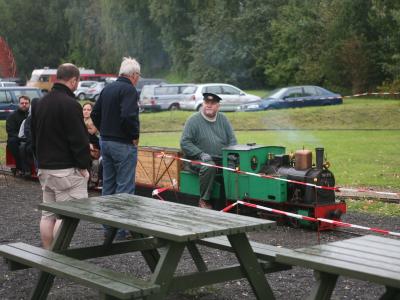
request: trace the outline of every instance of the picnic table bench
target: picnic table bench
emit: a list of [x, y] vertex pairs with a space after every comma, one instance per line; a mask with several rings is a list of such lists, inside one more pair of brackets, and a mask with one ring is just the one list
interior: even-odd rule
[[[256, 230], [267, 229], [273, 226], [276, 222], [204, 209], [186, 205], [126, 194], [88, 198], [57, 203], [44, 203], [39, 205], [40, 209], [54, 212], [62, 218], [61, 225], [50, 251], [20, 243], [0, 245], [0, 254], [13, 262], [14, 269], [28, 266], [37, 268], [42, 271], [37, 284], [31, 296], [32, 299], [46, 299], [55, 276], [65, 277], [81, 284], [98, 289], [105, 299], [133, 299], [137, 298], [154, 299], [162, 299], [167, 293], [246, 277], [258, 299], [274, 299], [273, 293], [264, 274], [291, 268], [286, 265], [275, 262], [275, 258], [282, 249], [274, 246], [251, 245], [245, 233]], [[133, 240], [118, 242], [112, 241], [117, 229], [101, 244], [93, 246], [77, 248], [68, 248], [80, 220], [92, 222], [129, 230], [135, 236]], [[140, 250], [152, 273], [149, 280], [140, 280], [133, 275], [111, 271], [81, 260], [118, 254], [134, 252]], [[238, 260], [237, 264], [209, 269], [202, 257], [198, 244], [210, 247], [223, 249], [234, 253]], [[197, 272], [175, 276], [175, 271], [185, 248], [187, 248], [197, 268]]]
[[310, 295], [309, 299], [330, 299], [336, 284], [338, 276], [345, 276], [372, 282], [386, 286], [386, 292], [382, 295], [381, 299], [400, 299], [400, 240], [371, 235], [358, 237], [316, 246], [287, 251], [276, 254], [276, 260], [285, 264], [296, 265], [308, 268], [315, 270], [316, 283]]

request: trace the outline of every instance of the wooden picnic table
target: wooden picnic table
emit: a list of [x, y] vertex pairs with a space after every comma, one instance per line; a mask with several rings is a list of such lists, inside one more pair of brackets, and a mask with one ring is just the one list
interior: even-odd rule
[[[146, 295], [145, 299], [161, 299], [170, 291], [182, 290], [226, 281], [241, 278], [247, 278], [255, 294], [258, 299], [274, 299], [273, 293], [265, 276], [268, 271], [268, 261], [264, 264], [258, 260], [249, 242], [246, 233], [252, 231], [270, 228], [276, 222], [199, 208], [191, 206], [132, 195], [124, 194], [116, 195], [95, 197], [56, 203], [44, 203], [39, 205], [40, 209], [53, 212], [59, 215], [63, 220], [52, 247], [52, 252], [80, 260], [136, 251], [141, 251], [152, 272], [149, 284], [158, 287], [150, 294]], [[120, 242], [113, 241], [113, 236], [100, 245], [70, 250], [69, 245], [80, 220], [126, 229], [133, 233], [136, 239]], [[226, 236], [240, 264], [209, 270], [206, 265], [197, 246], [196, 241], [217, 236]], [[31, 299], [45, 299], [52, 285], [54, 276], [43, 270]], [[176, 276], [175, 271], [186, 246], [197, 268], [197, 272]], [[116, 299], [111, 297], [105, 297], [109, 299]], [[157, 250], [162, 247], [162, 251]]]
[[336, 242], [288, 251], [277, 254], [276, 259], [278, 262], [310, 268], [315, 270], [316, 283], [308, 299], [330, 299], [336, 284], [338, 276], [345, 276], [372, 282], [386, 286], [386, 292], [382, 295], [381, 299], [400, 299], [400, 240], [372, 235], [365, 235], [367, 236], [358, 237]]

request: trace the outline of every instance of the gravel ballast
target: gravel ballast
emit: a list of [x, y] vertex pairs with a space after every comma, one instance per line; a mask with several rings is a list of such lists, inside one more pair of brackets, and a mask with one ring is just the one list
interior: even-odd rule
[[[23, 242], [40, 247], [39, 228], [40, 212], [36, 209], [41, 200], [41, 190], [39, 182], [20, 179], [0, 174], [0, 244], [16, 242]], [[317, 232], [304, 229], [297, 229], [284, 226], [278, 226], [268, 231], [249, 233], [250, 240], [293, 249], [313, 245], [351, 238], [360, 234], [372, 234], [367, 231], [331, 231], [321, 232], [319, 236]], [[290, 270], [266, 275], [277, 299], [305, 299], [309, 293], [314, 281], [312, 270], [296, 267]], [[225, 299], [256, 299], [246, 279], [233, 281], [169, 295], [166, 299], [200, 299], [204, 300]], [[28, 299], [38, 277], [38, 271], [33, 269], [14, 271], [9, 271], [4, 261], [0, 259], [0, 299]], [[374, 284], [344, 277], [340, 277], [331, 299], [377, 299], [384, 291], [384, 287]], [[148, 277], [150, 272], [143, 258], [137, 253], [132, 253], [117, 256], [90, 260], [100, 266], [123, 272], [129, 272], [144, 278]], [[61, 278], [56, 278], [48, 299], [99, 299], [98, 292]], [[400, 232], [400, 217], [389, 217], [358, 213], [349, 213], [344, 216], [343, 220], [350, 223]], [[72, 247], [98, 244], [103, 238], [101, 226], [96, 224], [81, 222], [71, 244]], [[237, 263], [236, 258], [229, 253], [205, 247], [200, 247], [200, 251], [208, 264], [214, 266]], [[179, 265], [177, 273], [195, 271], [195, 265], [186, 251], [183, 258]]]

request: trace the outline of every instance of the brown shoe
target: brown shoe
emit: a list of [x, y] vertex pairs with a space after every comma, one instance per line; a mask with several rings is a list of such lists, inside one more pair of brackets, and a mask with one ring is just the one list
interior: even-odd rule
[[210, 202], [202, 199], [200, 199], [199, 202], [199, 207], [209, 209], [213, 209], [211, 204], [209, 203]]

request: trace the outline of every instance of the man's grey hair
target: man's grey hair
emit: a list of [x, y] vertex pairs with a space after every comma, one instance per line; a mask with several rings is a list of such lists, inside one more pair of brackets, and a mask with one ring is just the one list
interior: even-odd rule
[[121, 64], [119, 72], [120, 77], [121, 76], [131, 76], [135, 73], [139, 73], [140, 75], [140, 65], [137, 61], [136, 59], [129, 57], [124, 57]]

